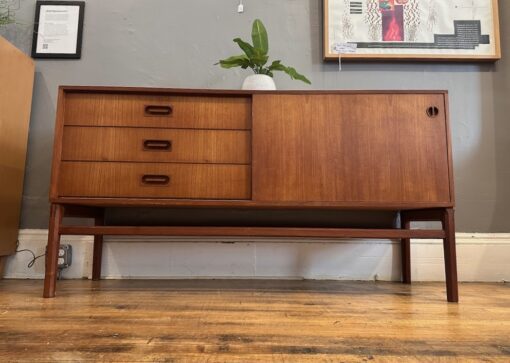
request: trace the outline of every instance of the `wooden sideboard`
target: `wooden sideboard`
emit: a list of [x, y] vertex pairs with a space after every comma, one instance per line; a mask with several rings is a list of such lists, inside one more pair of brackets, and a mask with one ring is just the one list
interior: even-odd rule
[[[411, 282], [410, 238], [443, 239], [448, 302], [458, 302], [454, 224], [454, 198], [447, 93], [442, 91], [314, 91], [306, 92], [292, 91], [270, 92], [63, 86], [59, 92], [50, 198], [51, 210], [44, 296], [54, 297], [57, 272], [57, 257], [60, 234], [94, 235], [93, 279], [100, 279], [103, 235], [248, 236], [267, 237], [388, 238], [401, 239], [403, 282]], [[401, 217], [398, 228], [327, 228], [312, 226], [184, 226], [104, 225], [104, 209], [110, 207], [135, 207], [268, 209], [390, 211]], [[95, 226], [64, 225], [63, 216], [95, 218]], [[410, 229], [411, 221], [440, 221], [443, 228], [430, 230]]]

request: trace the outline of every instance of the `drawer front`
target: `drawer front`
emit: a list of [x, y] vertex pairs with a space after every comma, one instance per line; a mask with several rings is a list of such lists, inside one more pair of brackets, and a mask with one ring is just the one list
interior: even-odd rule
[[122, 161], [145, 162], [173, 162], [196, 163], [242, 164], [249, 164], [251, 151], [250, 131], [232, 130], [201, 130], [125, 128], [65, 126], [64, 131], [62, 153], [62, 161]]
[[203, 199], [251, 199], [251, 167], [244, 165], [173, 164], [143, 163], [75, 162], [62, 162], [59, 178], [59, 197], [97, 197], [166, 198]]
[[75, 93], [68, 93], [65, 100], [64, 125], [99, 126], [119, 126], [142, 127], [171, 128], [235, 129], [245, 130], [251, 128], [251, 98], [245, 97], [184, 96], [156, 95]]

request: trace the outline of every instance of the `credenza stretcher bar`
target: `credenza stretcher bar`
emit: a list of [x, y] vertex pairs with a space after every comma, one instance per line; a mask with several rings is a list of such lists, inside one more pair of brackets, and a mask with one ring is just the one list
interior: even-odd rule
[[[44, 288], [44, 297], [55, 297], [58, 251], [61, 235], [94, 235], [93, 280], [100, 280], [103, 235], [141, 235], [321, 238], [388, 238], [401, 240], [403, 283], [411, 283], [410, 239], [443, 239], [444, 246], [447, 298], [449, 302], [458, 302], [454, 217], [454, 199], [452, 161], [448, 114], [448, 94], [443, 91], [280, 91], [274, 92], [65, 86], [59, 89], [50, 195], [51, 207]], [[104, 210], [109, 207], [180, 208], [219, 208], [316, 211], [325, 210], [390, 211], [400, 216], [400, 228], [328, 228], [312, 226], [179, 226], [105, 225]], [[95, 226], [64, 225], [63, 216], [94, 218]], [[413, 221], [440, 221], [442, 229], [410, 229]]]

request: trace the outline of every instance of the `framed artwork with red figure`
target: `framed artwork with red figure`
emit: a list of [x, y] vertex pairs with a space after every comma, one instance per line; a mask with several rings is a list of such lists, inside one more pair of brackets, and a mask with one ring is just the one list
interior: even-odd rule
[[387, 59], [402, 60], [431, 61], [495, 61], [501, 58], [499, 27], [498, 0], [323, 0], [324, 14], [324, 60], [336, 60], [340, 58], [348, 60], [383, 60]]

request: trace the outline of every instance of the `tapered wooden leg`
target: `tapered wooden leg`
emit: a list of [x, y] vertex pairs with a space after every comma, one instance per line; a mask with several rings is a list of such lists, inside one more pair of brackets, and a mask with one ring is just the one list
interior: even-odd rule
[[7, 256], [0, 256], [0, 279], [3, 279], [3, 276], [6, 263], [7, 257]]
[[449, 208], [444, 211], [442, 221], [446, 236], [443, 243], [444, 249], [444, 255], [446, 279], [447, 299], [450, 302], [459, 302], [458, 291], [457, 264], [456, 257], [456, 245], [455, 234], [454, 213], [453, 209]]
[[[101, 276], [102, 253], [103, 249], [103, 235], [95, 235], [94, 238], [93, 255], [92, 278], [95, 281], [100, 280]], [[104, 216], [102, 212], [101, 215], [95, 218], [95, 225], [100, 226], [104, 225]]]
[[[411, 284], [411, 252], [410, 239], [406, 238], [401, 240], [401, 255], [402, 277], [402, 282], [406, 284]], [[410, 224], [411, 222], [405, 212], [401, 212], [401, 225], [403, 229], [410, 229]]]
[[47, 298], [51, 298], [55, 296], [58, 262], [58, 253], [60, 242], [60, 234], [59, 230], [62, 222], [63, 212], [63, 207], [58, 204], [51, 204], [50, 214], [48, 240], [46, 255], [45, 274], [44, 288], [43, 297]]

